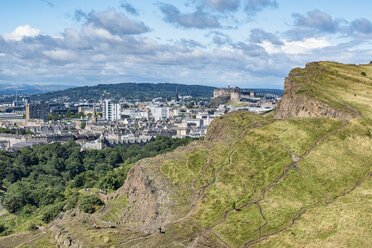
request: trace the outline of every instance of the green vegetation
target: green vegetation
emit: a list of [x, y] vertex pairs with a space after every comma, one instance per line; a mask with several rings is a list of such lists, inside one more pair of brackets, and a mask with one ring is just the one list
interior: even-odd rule
[[9, 129], [0, 127], [0, 135], [1, 133], [8, 134], [15, 134], [24, 135], [33, 134], [30, 130], [22, 129]]
[[328, 246], [331, 247], [371, 247], [372, 243], [370, 235], [372, 213], [371, 209], [372, 199], [371, 195], [372, 181], [370, 178], [363, 182], [361, 186], [357, 188], [349, 194], [336, 199], [334, 203], [326, 205], [321, 205], [316, 208], [310, 209], [303, 215], [299, 221], [282, 232], [269, 238], [256, 246], [258, 247], [297, 247], [301, 246], [322, 247]]
[[[163, 159], [160, 168], [161, 174], [172, 182], [172, 201], [171, 212], [176, 215], [175, 222], [167, 225], [170, 234], [164, 233], [162, 239], [152, 238], [140, 245], [161, 246], [168, 238], [175, 243], [185, 239], [184, 232], [178, 228], [186, 223], [204, 230], [202, 239], [208, 238], [214, 247], [224, 246], [237, 247], [251, 246], [282, 247], [290, 246], [294, 247], [305, 246], [311, 244], [318, 247], [327, 246], [371, 247], [372, 242], [370, 235], [372, 214], [370, 208], [371, 185], [365, 181], [370, 181], [372, 154], [372, 141], [371, 137], [372, 115], [372, 66], [356, 66], [325, 62], [311, 64], [305, 69], [297, 69], [291, 72], [299, 94], [324, 102], [338, 111], [349, 113], [356, 118], [349, 120], [326, 118], [296, 118], [284, 120], [274, 120], [271, 115], [259, 116], [241, 112], [231, 113], [215, 120], [212, 124], [205, 140]], [[353, 213], [353, 203], [358, 204], [357, 213]], [[350, 226], [355, 229], [349, 230], [348, 220], [352, 220]], [[363, 189], [357, 191], [360, 184], [365, 185]], [[192, 235], [202, 235], [195, 230]], [[158, 176], [154, 169], [152, 177]], [[359, 196], [354, 195], [353, 191], [359, 192]], [[337, 216], [342, 213], [347, 216]]]
[[[64, 204], [65, 203], [59, 203], [52, 206], [49, 206], [43, 214], [42, 216], [42, 220], [44, 223], [48, 223], [55, 219], [59, 213], [63, 210]], [[34, 225], [33, 223], [32, 225]]]
[[102, 219], [108, 221], [114, 221], [120, 219], [120, 217], [122, 213], [124, 208], [127, 206], [128, 202], [127, 196], [123, 195], [125, 196], [118, 196], [111, 200], [109, 205], [108, 208], [103, 211], [103, 215]]
[[81, 210], [86, 213], [90, 213], [91, 214], [95, 212], [104, 204], [100, 198], [98, 196], [94, 195], [86, 195], [88, 196], [83, 196], [80, 201], [79, 208]]
[[[122, 186], [128, 172], [134, 162], [146, 157], [151, 157], [174, 149], [179, 146], [185, 145], [191, 141], [190, 139], [175, 139], [160, 137], [143, 146], [135, 145], [124, 147], [106, 148], [102, 151], [96, 150], [80, 151], [80, 146], [72, 142], [63, 144], [57, 143], [26, 148], [14, 153], [0, 151], [0, 186], [4, 191], [1, 197], [1, 204], [8, 212], [0, 216], [0, 225], [5, 228], [0, 233], [8, 233], [20, 230], [28, 230], [35, 224], [49, 223], [64, 209], [68, 210], [78, 206], [83, 212], [94, 213], [103, 203], [98, 196], [98, 188], [103, 192], [115, 190]], [[90, 195], [84, 194], [84, 188], [89, 190]]]
[[48, 100], [63, 97], [68, 97], [72, 101], [77, 101], [80, 99], [91, 99], [98, 100], [102, 98], [102, 92], [104, 92], [104, 96], [108, 98], [117, 99], [123, 98], [130, 99], [150, 100], [156, 97], [161, 97], [165, 98], [174, 97], [178, 89], [179, 95], [191, 95], [194, 97], [210, 97], [213, 93], [214, 87], [195, 85], [187, 85], [163, 83], [156, 84], [146, 83], [124, 83], [120, 84], [108, 84], [93, 86], [88, 86], [69, 89], [61, 91], [47, 93], [33, 96], [33, 100]]
[[[48, 116], [48, 120], [53, 120], [53, 121], [65, 119], [78, 118], [85, 118], [86, 116], [82, 113], [73, 113], [69, 110], [65, 113], [67, 114], [49, 114]], [[83, 130], [85, 127], [86, 126], [81, 127]]]
[[[191, 219], [210, 231], [210, 235], [216, 235], [234, 248], [250, 242], [255, 242], [263, 237], [272, 235], [289, 225], [294, 218], [305, 210], [328, 204], [354, 186], [356, 181], [363, 179], [371, 171], [372, 151], [372, 140], [367, 135], [367, 128], [356, 124], [348, 124], [338, 120], [313, 118], [269, 122], [270, 117], [260, 117], [262, 123], [269, 123], [259, 127], [257, 117], [243, 113], [245, 119], [255, 120], [257, 127], [252, 129], [252, 123], [242, 122], [240, 127], [235, 126], [241, 114], [233, 113], [214, 123], [211, 129], [222, 128], [228, 133], [227, 137], [218, 136], [220, 140], [214, 139], [213, 146], [204, 150], [198, 147], [184, 155], [173, 155], [177, 159], [164, 161], [160, 171], [172, 181], [177, 193], [172, 197], [175, 204], [184, 206], [195, 200], [194, 192], [204, 192], [197, 202], [196, 209], [185, 208], [180, 216], [191, 211]], [[229, 143], [231, 135], [236, 136]], [[192, 191], [192, 185], [199, 187]], [[210, 161], [207, 168], [202, 166]]]
[[368, 65], [356, 66], [358, 65], [347, 65], [330, 62], [309, 63], [305, 69], [299, 69], [299, 68], [292, 70], [291, 75], [292, 75], [291, 79], [296, 83], [297, 91], [300, 94], [305, 95], [311, 98], [317, 99], [328, 104], [336, 109], [353, 115], [354, 116], [361, 114], [364, 118], [372, 119], [372, 110], [370, 106], [372, 105], [372, 100], [370, 96], [372, 80], [372, 66]]

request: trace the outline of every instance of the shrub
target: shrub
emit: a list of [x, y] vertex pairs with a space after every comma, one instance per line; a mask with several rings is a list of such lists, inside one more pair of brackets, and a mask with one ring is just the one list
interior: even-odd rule
[[20, 215], [27, 217], [31, 216], [33, 213], [37, 211], [37, 207], [29, 204], [25, 205], [22, 209], [21, 208]]
[[7, 228], [4, 226], [6, 225], [0, 224], [0, 235], [1, 235], [6, 232]]
[[66, 210], [69, 210], [75, 208], [78, 202], [79, 197], [79, 193], [77, 192], [73, 192], [71, 196], [69, 196], [66, 202]]
[[11, 213], [15, 213], [17, 212], [25, 205], [26, 201], [24, 196], [19, 194], [15, 195], [17, 194], [12, 195], [12, 194], [8, 192], [8, 194], [6, 194], [2, 200], [2, 205]]
[[124, 178], [120, 175], [119, 171], [117, 174], [115, 171], [109, 171], [104, 177], [100, 179], [99, 183], [99, 187], [102, 189], [109, 190], [115, 190], [122, 186], [124, 181]]
[[89, 195], [83, 197], [80, 202], [80, 207], [79, 205], [80, 210], [86, 213], [91, 213], [89, 214], [96, 212], [100, 206], [104, 205], [104, 204], [100, 198], [98, 196], [94, 195]]
[[29, 231], [33, 231], [38, 230], [38, 226], [34, 223], [30, 223], [32, 224], [29, 224], [27, 228]]
[[58, 215], [63, 209], [64, 204], [63, 203], [59, 203], [47, 209], [42, 216], [42, 221], [45, 221], [43, 222], [48, 223], [55, 219]]

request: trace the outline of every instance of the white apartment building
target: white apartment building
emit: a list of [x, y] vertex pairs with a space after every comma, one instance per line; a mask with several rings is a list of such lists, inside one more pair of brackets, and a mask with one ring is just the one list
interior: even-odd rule
[[129, 118], [138, 119], [148, 119], [149, 117], [149, 115], [147, 111], [143, 111], [134, 109], [126, 109], [121, 112], [123, 116], [124, 115], [131, 117]]
[[112, 100], [106, 100], [104, 101], [103, 114], [104, 118], [108, 121], [116, 121], [121, 119], [121, 108], [120, 104], [116, 103], [113, 103]]
[[154, 107], [150, 108], [150, 109], [153, 116], [156, 121], [165, 119], [169, 118], [169, 116], [170, 108], [166, 107]]

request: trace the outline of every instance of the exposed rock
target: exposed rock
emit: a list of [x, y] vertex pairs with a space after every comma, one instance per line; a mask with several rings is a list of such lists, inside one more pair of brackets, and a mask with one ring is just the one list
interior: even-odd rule
[[51, 232], [55, 234], [53, 236], [58, 248], [64, 248], [68, 247], [73, 248], [82, 248], [83, 246], [78, 243], [79, 242], [73, 240], [69, 234], [69, 233], [64, 230], [64, 228], [57, 225], [52, 225], [50, 229]]
[[277, 111], [275, 117], [278, 119], [284, 119], [294, 117], [328, 117], [342, 119], [351, 119], [354, 117], [349, 113], [343, 112], [335, 109], [330, 106], [326, 103], [320, 101], [316, 99], [303, 95], [297, 93], [297, 86], [293, 79], [296, 75], [290, 74], [285, 80], [284, 95], [278, 105]]
[[137, 228], [139, 230], [146, 233], [152, 233], [156, 232], [168, 222], [172, 220], [173, 216], [170, 211], [172, 204], [170, 197], [171, 193], [170, 187], [164, 177], [158, 176], [156, 172], [152, 171], [151, 167], [155, 163], [148, 163], [146, 159], [138, 163], [134, 167], [128, 174], [127, 180], [124, 186], [121, 190], [128, 196], [128, 208], [124, 213], [122, 221], [125, 222], [134, 224]]

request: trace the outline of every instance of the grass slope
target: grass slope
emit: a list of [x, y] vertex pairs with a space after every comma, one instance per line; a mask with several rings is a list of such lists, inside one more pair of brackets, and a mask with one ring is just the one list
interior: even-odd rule
[[[188, 215], [195, 223], [206, 230], [203, 234], [223, 240], [225, 246], [237, 247], [258, 244], [288, 228], [308, 211], [328, 206], [350, 192], [362, 182], [366, 181], [372, 170], [372, 122], [372, 67], [368, 65], [364, 66], [345, 65], [330, 62], [312, 63], [305, 69], [295, 71], [296, 75], [303, 74], [298, 79], [298, 93], [320, 100], [339, 110], [358, 114], [357, 118], [349, 122], [322, 118], [294, 119], [273, 122], [269, 117], [259, 117], [244, 113], [233, 113], [213, 123], [208, 139], [212, 141], [214, 145], [209, 145], [206, 151], [192, 151], [185, 160], [164, 161], [160, 171], [173, 182], [180, 198], [191, 197], [192, 192], [199, 192], [193, 207]], [[372, 224], [368, 224], [360, 235], [367, 236]], [[350, 242], [360, 239], [356, 236], [348, 238]]]

